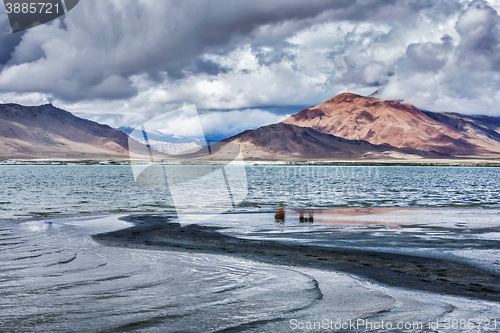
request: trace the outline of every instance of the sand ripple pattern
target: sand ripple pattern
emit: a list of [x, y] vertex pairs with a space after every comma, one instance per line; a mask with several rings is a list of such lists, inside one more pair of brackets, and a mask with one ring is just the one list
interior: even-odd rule
[[70, 332], [75, 331], [98, 332], [147, 331], [176, 332], [193, 330], [209, 332], [258, 321], [275, 319], [285, 313], [307, 307], [321, 297], [317, 284], [310, 276], [297, 272], [230, 258], [121, 248], [101, 247], [92, 242], [82, 229], [55, 222], [40, 221], [23, 223], [3, 223], [0, 232], [0, 332]]
[[[128, 247], [98, 246], [88, 235], [126, 227], [115, 215], [100, 219], [74, 218], [17, 222], [2, 222], [0, 229], [0, 332], [279, 332], [290, 332], [290, 320], [295, 319], [302, 322], [323, 320], [346, 321], [362, 318], [373, 321], [416, 321], [466, 319], [500, 319], [500, 304], [496, 303], [381, 286], [347, 274], [296, 267], [276, 266], [222, 256], [135, 249]], [[384, 330], [388, 332], [414, 332], [414, 330]], [[436, 332], [425, 327], [421, 332]], [[380, 330], [360, 330], [368, 332], [384, 332]], [[454, 330], [454, 332], [467, 332], [470, 330]], [[473, 332], [492, 332], [479, 329]]]

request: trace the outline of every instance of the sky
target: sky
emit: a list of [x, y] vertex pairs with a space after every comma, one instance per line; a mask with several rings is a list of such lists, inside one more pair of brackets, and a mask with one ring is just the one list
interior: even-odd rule
[[[77, 7], [59, 19], [23, 32], [12, 34], [4, 7], [0, 5], [0, 102], [36, 105], [49, 103], [83, 117], [114, 126], [137, 126], [151, 118], [186, 105], [195, 105], [202, 118], [206, 135], [230, 136], [247, 129], [277, 122], [307, 107], [319, 104], [345, 91], [367, 96], [378, 90], [378, 98], [403, 100], [425, 110], [500, 116], [500, 1], [420, 0], [273, 0], [184, 0], [81, 0]], [[179, 121], [178, 128], [189, 127], [189, 122]]]

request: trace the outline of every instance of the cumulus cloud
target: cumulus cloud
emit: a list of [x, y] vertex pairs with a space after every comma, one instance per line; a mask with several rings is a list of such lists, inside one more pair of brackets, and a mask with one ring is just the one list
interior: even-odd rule
[[498, 107], [499, 103], [500, 73], [500, 17], [497, 12], [488, 2], [481, 0], [474, 0], [466, 5], [454, 22], [453, 31], [449, 32], [454, 38], [447, 34], [442, 37], [440, 43], [433, 42], [417, 43], [408, 46], [405, 54], [398, 59], [396, 75], [390, 79], [383, 90], [382, 96], [388, 98], [400, 98], [426, 109], [442, 111], [449, 111], [478, 114], [500, 115]]
[[11, 59], [11, 54], [17, 46], [18, 46], [22, 39], [23, 33], [14, 34], [10, 33], [11, 29], [8, 19], [6, 15], [0, 15], [0, 69]]
[[476, 0], [469, 4], [468, 8], [459, 18], [456, 24], [456, 30], [460, 35], [461, 39], [457, 49], [459, 55], [458, 60], [462, 62], [462, 65], [472, 69], [485, 70], [500, 70], [500, 56], [499, 52], [500, 48], [499, 42], [500, 36], [500, 18], [497, 12], [483, 0]]
[[446, 35], [441, 38], [442, 43], [427, 42], [425, 43], [416, 43], [410, 44], [407, 48], [405, 56], [399, 59], [398, 67], [402, 70], [408, 73], [421, 72], [430, 72], [437, 73], [446, 65], [448, 56], [453, 47], [452, 38], [448, 35]]
[[293, 110], [274, 107], [318, 104], [341, 92], [349, 91], [367, 95], [380, 88], [382, 98], [403, 99], [425, 109], [474, 113], [497, 114], [499, 105], [500, 33], [499, 2], [479, 0], [373, 0], [309, 1], [289, 0], [215, 1], [86, 0], [62, 18], [19, 34], [6, 34], [6, 14], [0, 14], [0, 101], [30, 104], [49, 102], [81, 115], [116, 126], [134, 124], [186, 104], [195, 104], [212, 126], [229, 135], [246, 128], [238, 122], [255, 127], [276, 121]]
[[[231, 49], [241, 39], [250, 38], [249, 34], [258, 26], [291, 20], [301, 20], [313, 17], [334, 6], [344, 6], [342, 2], [336, 5], [324, 0], [315, 0], [307, 2], [282, 0], [270, 2], [261, 0], [240, 2], [214, 1], [210, 2], [173, 1], [109, 0], [87, 0], [65, 16], [63, 25], [58, 21], [28, 31], [11, 54], [11, 58], [0, 75], [0, 91], [44, 92], [66, 101], [73, 101], [96, 98], [107, 98], [111, 99], [131, 97], [138, 93], [129, 81], [131, 75], [147, 74], [155, 80], [160, 72], [165, 72], [172, 79], [183, 79], [192, 67], [196, 66], [197, 71], [215, 75], [220, 71], [213, 64], [199, 59], [207, 51], [224, 52]], [[110, 87], [113, 82], [117, 85], [116, 90]], [[5, 53], [12, 49], [6, 47]], [[123, 93], [117, 92], [124, 88]]]

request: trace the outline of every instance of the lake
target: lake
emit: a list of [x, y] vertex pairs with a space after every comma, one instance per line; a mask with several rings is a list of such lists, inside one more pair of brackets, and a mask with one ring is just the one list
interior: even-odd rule
[[[33, 332], [66, 332], [70, 331], [109, 332], [289, 332], [299, 323], [328, 321], [332, 325], [358, 319], [396, 323], [440, 321], [441, 325], [435, 332], [448, 332], [444, 324], [469, 320], [477, 325], [476, 332], [491, 332], [494, 319], [500, 321], [500, 303], [388, 286], [350, 274], [311, 268], [277, 265], [220, 255], [139, 249], [126, 244], [122, 247], [102, 246], [93, 241], [90, 235], [129, 227], [128, 217], [138, 215], [162, 216], [175, 222], [174, 200], [169, 190], [147, 190], [137, 186], [130, 166], [29, 166], [0, 166], [0, 298], [0, 331]], [[247, 166], [248, 196], [229, 212], [203, 221], [202, 225], [219, 228], [221, 234], [252, 240], [270, 240], [283, 243], [407, 254], [465, 263], [492, 274], [500, 274], [500, 186], [498, 180], [500, 168], [282, 166]], [[167, 166], [169, 172], [182, 172], [198, 166]], [[285, 219], [276, 221], [274, 216], [275, 209], [285, 207]], [[372, 330], [362, 327], [356, 331], [413, 332], [406, 329]], [[204, 195], [203, 191], [193, 190], [193, 196]], [[491, 325], [485, 328], [486, 319]]]

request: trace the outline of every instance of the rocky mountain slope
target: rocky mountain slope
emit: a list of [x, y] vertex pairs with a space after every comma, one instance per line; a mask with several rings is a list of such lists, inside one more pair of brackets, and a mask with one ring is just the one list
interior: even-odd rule
[[[224, 159], [232, 159], [241, 151], [245, 159], [266, 160], [348, 159], [407, 159], [451, 157], [479, 157], [496, 158], [500, 156], [500, 118], [480, 116], [468, 116], [455, 113], [439, 113], [421, 110], [411, 105], [389, 100], [383, 100], [347, 93], [343, 93], [317, 106], [303, 110], [280, 123], [246, 131], [213, 145], [212, 153]], [[141, 143], [129, 138], [126, 133], [98, 123], [79, 118], [50, 104], [31, 107], [14, 104], [0, 104], [0, 159], [129, 159], [129, 144], [138, 145], [136, 150], [147, 152], [137, 157], [149, 159], [148, 151]], [[193, 144], [192, 139], [173, 137], [163, 138], [158, 143], [180, 145]], [[189, 158], [207, 158], [200, 153]], [[149, 144], [157, 139], [152, 132]]]
[[95, 122], [76, 117], [69, 112], [57, 108], [50, 104], [39, 106], [23, 106], [15, 104], [0, 104], [0, 159], [25, 158], [29, 159], [33, 158], [46, 159], [60, 158], [91, 159], [128, 158], [128, 136], [122, 132], [114, 129], [106, 125], [102, 125]]
[[349, 93], [343, 93], [319, 105], [304, 110], [286, 119], [282, 123], [311, 128], [321, 133], [328, 134], [350, 140], [363, 140], [376, 145], [386, 144], [396, 148], [409, 148], [421, 151], [432, 152], [454, 156], [479, 156], [494, 155], [500, 153], [500, 135], [494, 129], [481, 125], [477, 125], [479, 117], [465, 117], [460, 121], [460, 117], [452, 114], [443, 114], [424, 112], [412, 105], [390, 100], [381, 100]]
[[397, 148], [387, 145], [375, 145], [363, 140], [349, 140], [316, 131], [315, 129], [283, 123], [279, 123], [262, 127], [252, 131], [246, 131], [225, 140], [239, 146], [245, 159], [285, 160], [290, 159], [317, 159], [344, 158], [348, 159], [355, 158], [389, 158], [393, 157], [406, 158], [413, 156], [422, 156], [435, 157], [440, 155], [436, 153], [421, 151], [410, 148]]

